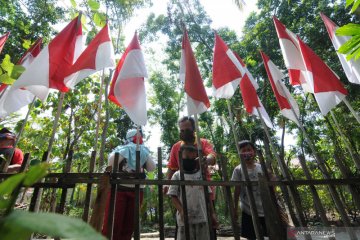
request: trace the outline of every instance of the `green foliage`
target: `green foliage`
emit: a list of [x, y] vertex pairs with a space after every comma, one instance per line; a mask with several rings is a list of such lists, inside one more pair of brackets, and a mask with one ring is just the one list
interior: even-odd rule
[[19, 173], [7, 179], [0, 184], [0, 213], [4, 212], [3, 216], [0, 215], [0, 234], [3, 240], [22, 239], [29, 239], [32, 233], [39, 233], [51, 236], [58, 237], [82, 239], [106, 239], [98, 233], [82, 220], [56, 214], [52, 213], [32, 213], [24, 211], [12, 211], [13, 204], [17, 197], [21, 186], [28, 187], [37, 182], [46, 175], [49, 167], [49, 164], [38, 164], [38, 165], [31, 167], [27, 173]]
[[35, 232], [51, 236], [64, 238], [87, 239], [91, 239], [95, 240], [102, 239], [107, 239], [97, 232], [86, 223], [79, 219], [69, 217], [58, 214], [50, 213], [33, 213], [21, 211], [15, 211], [3, 219], [0, 231], [2, 234], [2, 239], [6, 240], [17, 239], [28, 239], [33, 231]]

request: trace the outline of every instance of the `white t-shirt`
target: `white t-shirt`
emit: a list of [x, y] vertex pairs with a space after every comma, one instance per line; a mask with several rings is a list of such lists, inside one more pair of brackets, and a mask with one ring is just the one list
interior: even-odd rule
[[[185, 186], [188, 214], [189, 224], [195, 224], [200, 223], [207, 222], [207, 214], [205, 198], [204, 191], [204, 186]], [[177, 196], [182, 204], [182, 193], [180, 185], [170, 185], [167, 195], [172, 196]], [[198, 172], [192, 174], [188, 174], [184, 173], [184, 180], [202, 180], [201, 171], [196, 171]], [[178, 226], [184, 226], [184, 223], [178, 211], [177, 210], [176, 217]], [[180, 180], [180, 171], [176, 171], [172, 176], [171, 180]], [[209, 187], [209, 192], [211, 191]]]
[[[240, 196], [240, 208], [248, 214], [251, 215], [250, 202], [248, 197], [246, 193], [246, 189], [245, 186], [241, 187]], [[261, 199], [259, 187], [257, 186], [252, 186], [253, 194], [255, 199], [256, 207], [258, 212], [258, 216], [262, 217], [264, 216], [264, 212]], [[255, 168], [251, 169], [247, 169], [250, 181], [258, 181], [258, 173], [263, 174], [263, 172], [261, 168], [261, 164], [255, 163]], [[234, 169], [231, 181], [245, 181], [245, 177], [243, 176], [242, 175], [241, 164]]]

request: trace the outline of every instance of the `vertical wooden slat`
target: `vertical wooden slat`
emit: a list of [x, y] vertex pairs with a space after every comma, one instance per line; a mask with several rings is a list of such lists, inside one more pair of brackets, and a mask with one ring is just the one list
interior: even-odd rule
[[[117, 191], [117, 184], [115, 184], [111, 183], [110, 197], [109, 210], [108, 219], [107, 232], [107, 236], [109, 240], [112, 240], [113, 235], [114, 221], [114, 216], [115, 206]], [[120, 153], [116, 152], [113, 166], [113, 170], [112, 173], [116, 173], [118, 172], [119, 162], [119, 154]], [[113, 177], [110, 178], [113, 179]]]
[[[83, 221], [88, 222], [89, 210], [91, 201], [92, 185], [90, 182], [87, 186], [85, 198], [84, 209], [82, 217]], [[92, 151], [90, 162], [89, 174], [94, 172], [96, 157], [96, 150], [94, 151]]]
[[[68, 189], [66, 188], [62, 188], [61, 199], [60, 197], [60, 202], [56, 210], [57, 213], [63, 214], [64, 212], [64, 211]], [[73, 155], [73, 150], [70, 150], [68, 154], [68, 156], [65, 167], [63, 172], [65, 173], [69, 173], [71, 171], [71, 167]]]
[[[231, 188], [228, 186], [226, 186], [225, 189], [225, 197], [226, 201], [228, 204], [227, 205], [229, 209], [230, 216], [232, 227], [234, 238], [235, 240], [239, 240], [240, 239], [238, 227], [235, 218], [235, 214], [233, 210], [234, 208], [234, 203], [233, 199], [231, 195]], [[221, 166], [223, 179], [224, 181], [228, 181], [229, 179], [227, 173], [227, 166], [225, 162], [224, 158], [221, 154], [219, 157], [219, 158]]]
[[286, 240], [287, 238], [285, 229], [282, 227], [282, 223], [275, 204], [276, 204], [268, 186], [266, 177], [262, 176], [259, 173], [258, 178], [258, 179], [260, 194], [263, 206], [264, 213], [266, 225], [267, 230], [269, 239], [271, 239]]
[[[39, 199], [42, 193], [42, 189], [38, 188], [40, 187], [35, 187], [33, 193], [29, 207], [29, 211], [32, 212], [34, 212], [38, 211], [39, 207]], [[48, 152], [44, 152], [43, 156], [42, 157], [42, 162], [46, 162], [48, 157]]]
[[[135, 184], [135, 197], [134, 220], [134, 240], [139, 240], [140, 238], [140, 186], [139, 184]], [[136, 169], [137, 179], [140, 173], [140, 150], [137, 150], [136, 153]]]
[[20, 170], [19, 168], [19, 172], [23, 172], [28, 168], [30, 161], [30, 153], [26, 153], [24, 156], [24, 160], [23, 161]]
[[[159, 234], [160, 240], [164, 240], [165, 239], [164, 232], [164, 213], [163, 202], [164, 204], [163, 197], [163, 187], [162, 185], [158, 185], [158, 210], [159, 228]], [[158, 147], [158, 179], [161, 180], [163, 179], [162, 166], [162, 156], [161, 147]]]
[[[180, 187], [181, 191], [182, 203], [184, 217], [184, 221], [185, 235], [186, 240], [190, 240], [190, 233], [189, 224], [188, 211], [187, 202], [186, 191], [186, 187], [185, 185], [181, 185]], [[182, 157], [182, 154], [180, 150], [179, 152], [179, 160], [180, 164], [179, 168], [180, 172], [180, 180], [183, 181], [185, 180], [184, 173]], [[174, 238], [177, 239], [177, 237]], [[179, 230], [179, 225], [178, 228]]]

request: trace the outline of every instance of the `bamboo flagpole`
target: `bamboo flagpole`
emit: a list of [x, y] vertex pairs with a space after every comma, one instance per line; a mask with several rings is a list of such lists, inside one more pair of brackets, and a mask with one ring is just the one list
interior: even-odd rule
[[[282, 173], [286, 180], [290, 181], [292, 180], [290, 172], [285, 163], [280, 157], [272, 141], [271, 137], [260, 110], [256, 108], [257, 111], [263, 127], [266, 137], [267, 137], [276, 159], [278, 163]], [[290, 195], [295, 205], [295, 209], [296, 209], [299, 221], [299, 223], [301, 227], [305, 227], [307, 226], [305, 218], [303, 214], [303, 209], [301, 205], [301, 202], [297, 200], [301, 198], [297, 190], [293, 185], [289, 185]]]
[[359, 124], [360, 122], [360, 118], [359, 116], [352, 107], [346, 98], [346, 96], [343, 100], [346, 105], [356, 119]]
[[[134, 240], [139, 240], [140, 238], [140, 186], [139, 184], [135, 184], [135, 200], [134, 219]], [[137, 125], [137, 130], [136, 137], [137, 135], [136, 142], [136, 171], [137, 179], [140, 173], [140, 127], [141, 126]]]
[[[299, 117], [295, 112], [293, 107], [291, 103], [289, 103], [291, 108], [291, 110], [299, 124], [298, 126], [302, 132], [313, 154], [321, 172], [325, 179], [331, 179], [331, 178], [330, 174], [325, 165], [325, 162], [320, 156], [315, 149], [314, 145], [310, 138], [308, 136], [303, 125], [300, 121]], [[351, 225], [350, 220], [345, 210], [345, 208], [338, 194], [337, 193], [335, 186], [329, 184], [328, 188], [337, 209], [346, 227], [350, 227]], [[350, 237], [351, 235], [352, 237], [353, 233], [353, 232], [349, 230]], [[280, 85], [283, 90], [284, 90], [282, 86]]]
[[358, 157], [356, 156], [351, 147], [349, 142], [347, 141], [345, 136], [342, 130], [341, 129], [339, 124], [332, 110], [330, 112], [331, 116], [340, 135], [343, 142], [355, 164], [356, 168], [360, 171], [360, 161]]
[[[100, 123], [101, 119], [102, 101], [102, 97], [103, 87], [105, 75], [105, 69], [103, 69], [102, 72], [100, 83], [100, 89], [99, 98], [97, 106], [97, 117], [96, 126], [94, 147], [95, 154], [97, 153], [97, 149], [99, 134]], [[99, 163], [99, 169], [101, 169], [102, 165], [101, 167]], [[96, 154], [95, 157], [96, 159]]]
[[[246, 193], [249, 197], [250, 207], [252, 218], [253, 223], [256, 236], [257, 239], [264, 239], [263, 233], [261, 232], [260, 227], [260, 222], [258, 217], [258, 213], [256, 208], [255, 199], [254, 197], [252, 188], [247, 169], [246, 165], [244, 161], [242, 161], [240, 153], [240, 149], [238, 145], [238, 140], [237, 135], [235, 129], [235, 125], [233, 121], [233, 117], [234, 117], [232, 112], [231, 107], [229, 100], [227, 100], [226, 99], [228, 108], [230, 121], [236, 147], [240, 161], [242, 173], [244, 177], [247, 184], [246, 185]], [[237, 204], [239, 203], [234, 203]]]
[[[199, 127], [197, 114], [194, 114], [195, 126], [196, 136], [196, 140], [198, 152], [198, 156], [200, 161], [199, 167], [200, 165], [200, 170], [202, 174], [202, 180], [206, 181], [207, 180], [206, 175], [206, 171], [208, 170], [204, 167], [203, 162], [203, 154], [202, 147], [199, 134], [200, 132]], [[211, 205], [212, 203], [210, 199], [209, 189], [208, 186], [204, 186], [204, 190], [205, 198], [207, 209], [207, 214], [209, 231], [211, 240], [214, 240], [215, 238], [213, 230], [213, 224], [211, 216]]]

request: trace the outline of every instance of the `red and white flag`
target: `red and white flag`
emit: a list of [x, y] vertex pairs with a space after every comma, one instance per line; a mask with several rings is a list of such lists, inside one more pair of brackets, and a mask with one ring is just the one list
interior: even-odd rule
[[213, 62], [213, 80], [212, 84], [213, 92], [213, 96], [219, 98], [225, 98], [227, 99], [232, 97], [234, 93], [240, 82], [241, 77], [244, 74], [243, 69], [240, 63], [232, 51], [228, 47], [225, 43], [217, 33], [215, 33], [215, 42]]
[[10, 35], [10, 32], [7, 32], [6, 34], [0, 37], [0, 53], [1, 53], [6, 41], [7, 40], [9, 35]]
[[[282, 115], [289, 119], [293, 121], [299, 126], [298, 117], [299, 119], [299, 109], [298, 105], [288, 90], [285, 85], [281, 80], [285, 78], [284, 74], [280, 71], [278, 67], [274, 64], [266, 54], [260, 51], [264, 64], [270, 83], [277, 101], [281, 111]], [[290, 109], [293, 108], [294, 112]], [[294, 114], [295, 111], [296, 117]]]
[[307, 78], [309, 83], [314, 91], [313, 91], [321, 112], [324, 116], [334, 107], [338, 104], [345, 98], [348, 93], [340, 81], [340, 78], [313, 52], [311, 48], [306, 45], [301, 39], [298, 39], [300, 44], [300, 48], [302, 55], [306, 68]]
[[[9, 88], [7, 88], [4, 93], [0, 100], [0, 118], [4, 117], [12, 113], [17, 111], [23, 107], [26, 106], [32, 102], [35, 96], [29, 91], [25, 89], [19, 88], [12, 88], [12, 86], [5, 86]], [[23, 56], [17, 63], [21, 65], [26, 68], [32, 63], [35, 58], [40, 52], [41, 50], [42, 38], [39, 38], [32, 46], [32, 47], [27, 50]]]
[[306, 68], [301, 56], [299, 43], [295, 34], [289, 30], [274, 16], [273, 19], [279, 40], [286, 67], [287, 67], [289, 75], [291, 85], [295, 86], [297, 85], [301, 85], [304, 91], [307, 92], [313, 93], [313, 90], [307, 81]]
[[80, 20], [81, 16], [80, 15], [73, 20], [50, 42], [48, 46], [44, 47], [38, 56], [13, 85], [12, 88], [25, 88], [31, 92], [41, 100], [45, 101], [48, 95], [50, 88], [56, 89], [62, 92], [66, 92], [69, 90], [64, 83], [65, 75], [79, 56], [82, 50], [82, 29]]
[[147, 122], [146, 95], [144, 78], [148, 76], [143, 55], [140, 46], [137, 34], [136, 32], [134, 36], [117, 65], [111, 85], [108, 99], [123, 108], [133, 122], [138, 125], [145, 125]]
[[240, 82], [240, 89], [246, 111], [251, 115], [255, 115], [259, 117], [260, 117], [257, 110], [259, 110], [260, 113], [265, 123], [269, 128], [273, 128], [273, 125], [265, 109], [258, 96], [256, 91], [259, 87], [252, 75], [248, 70], [242, 59], [235, 53], [235, 55], [240, 62], [243, 68], [245, 69], [245, 73], [242, 78]]
[[206, 111], [210, 107], [210, 103], [204, 87], [202, 79], [194, 56], [188, 37], [187, 31], [185, 29], [184, 32], [182, 42], [182, 49], [180, 63], [180, 81], [184, 82], [184, 86], [187, 97], [187, 107], [189, 116], [202, 113]]
[[77, 60], [66, 75], [64, 82], [68, 88], [72, 88], [83, 79], [94, 73], [103, 69], [115, 66], [115, 60], [114, 51], [111, 39], [109, 33], [109, 28], [107, 23], [90, 43], [87, 47], [81, 54]]
[[[360, 84], [360, 60], [356, 60], [352, 59], [348, 61], [347, 62], [346, 55], [337, 52], [337, 54], [339, 58], [345, 73], [347, 77], [350, 82], [356, 84]], [[347, 36], [336, 36], [336, 34], [335, 33], [338, 27], [334, 22], [321, 12], [322, 21], [323, 20], [330, 38], [333, 45], [336, 51], [346, 42], [351, 39]]]

